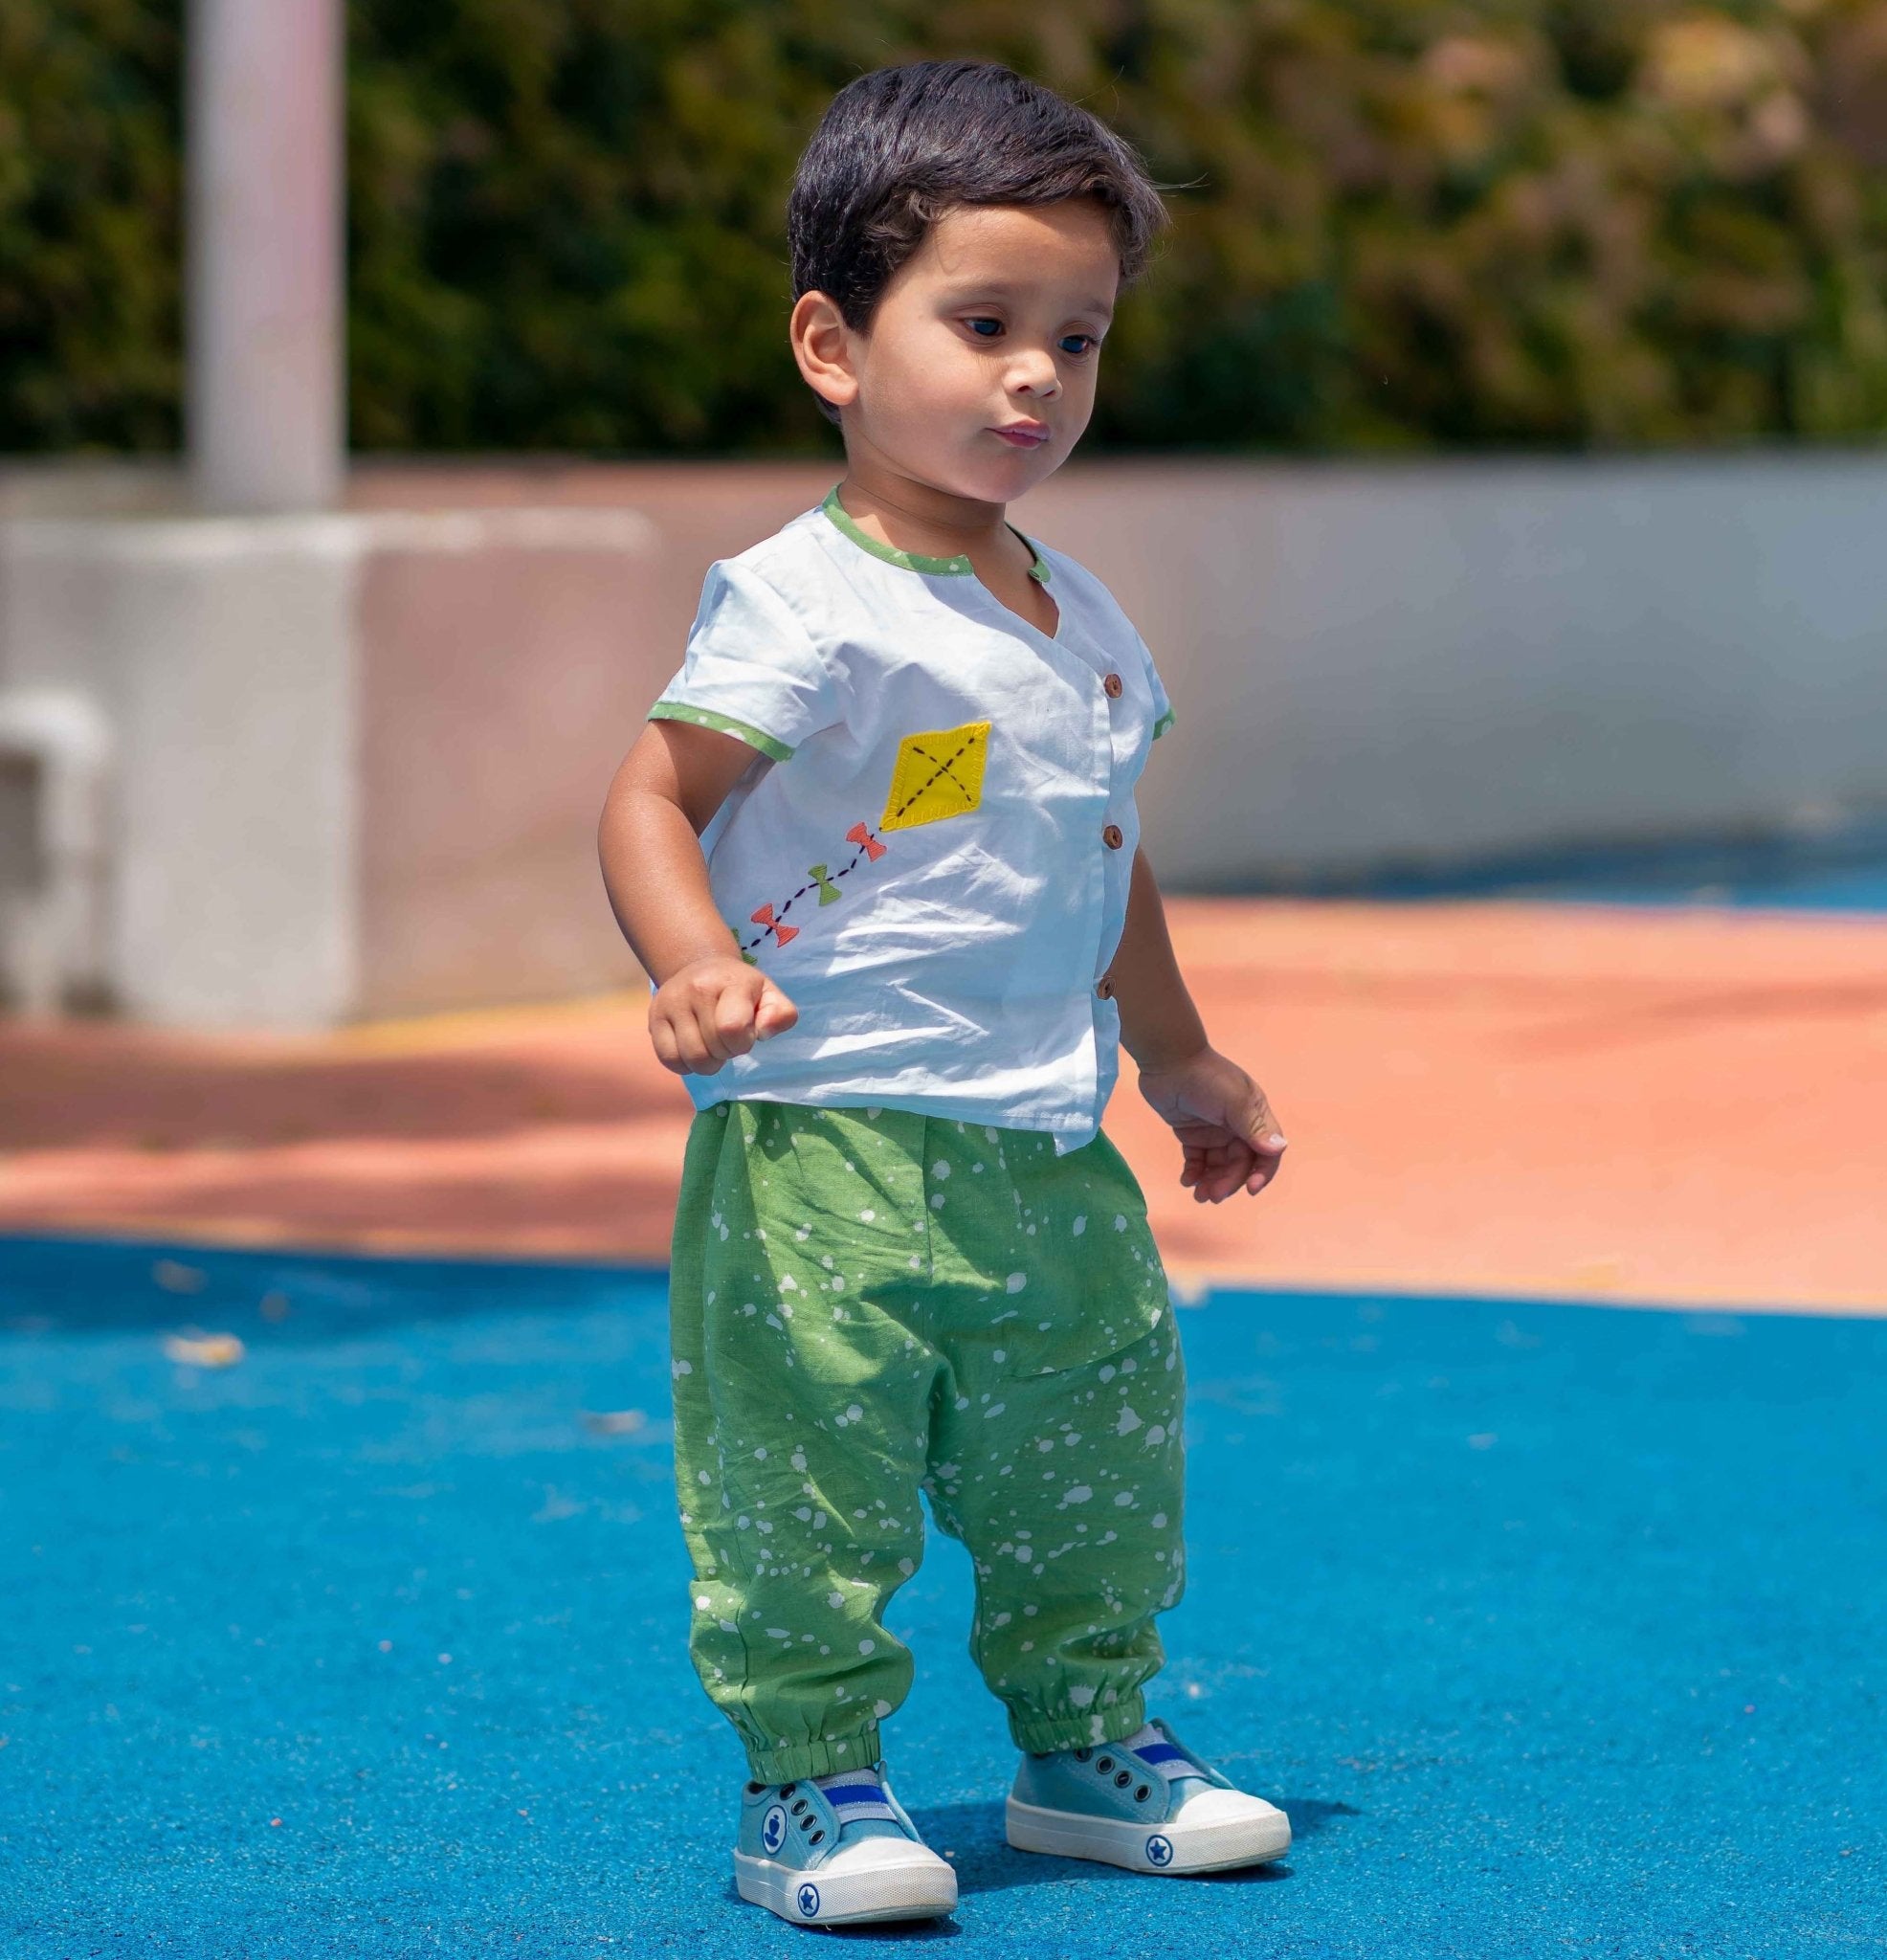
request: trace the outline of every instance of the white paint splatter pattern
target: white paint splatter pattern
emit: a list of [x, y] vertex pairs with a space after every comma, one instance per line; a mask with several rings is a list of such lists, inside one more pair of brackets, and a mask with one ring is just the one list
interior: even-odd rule
[[[676, 1472], [693, 1572], [691, 1654], [706, 1692], [738, 1729], [755, 1778], [781, 1782], [877, 1759], [877, 1732], [909, 1692], [914, 1657], [882, 1624], [888, 1602], [923, 1558], [922, 1488], [942, 1529], [967, 1545], [978, 1588], [971, 1648], [1021, 1748], [1059, 1748], [1128, 1734], [1144, 1716], [1141, 1689], [1161, 1663], [1155, 1617], [1181, 1598], [1184, 1369], [1165, 1275], [1133, 1175], [1105, 1136], [1058, 1159], [1047, 1133], [968, 1125], [902, 1109], [825, 1109], [734, 1100], [699, 1112], [689, 1133], [671, 1269]], [[816, 1290], [848, 1304], [805, 1311]]]

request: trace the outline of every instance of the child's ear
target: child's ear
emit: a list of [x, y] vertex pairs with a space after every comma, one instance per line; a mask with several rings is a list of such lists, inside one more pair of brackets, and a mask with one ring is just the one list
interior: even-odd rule
[[812, 288], [799, 296], [788, 321], [788, 337], [796, 362], [809, 387], [835, 409], [848, 406], [856, 398], [857, 383], [851, 365], [851, 336], [837, 304], [824, 293]]

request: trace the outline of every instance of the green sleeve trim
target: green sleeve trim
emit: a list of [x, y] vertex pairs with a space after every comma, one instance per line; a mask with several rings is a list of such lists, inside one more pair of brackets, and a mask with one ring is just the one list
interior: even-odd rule
[[1156, 723], [1152, 731], [1152, 738], [1156, 739], [1173, 725], [1175, 718], [1173, 711], [1170, 707]]
[[658, 701], [649, 710], [647, 720], [666, 719], [685, 722], [734, 735], [776, 761], [789, 761], [795, 750], [749, 724], [717, 711], [666, 701]]

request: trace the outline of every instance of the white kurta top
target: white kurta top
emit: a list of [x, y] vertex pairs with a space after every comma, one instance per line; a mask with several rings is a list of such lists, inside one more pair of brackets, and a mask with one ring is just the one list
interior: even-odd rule
[[974, 573], [969, 558], [906, 554], [867, 536], [842, 508], [838, 488], [750, 548], [710, 565], [682, 665], [649, 713], [729, 731], [761, 751], [700, 835], [712, 893], [743, 957], [763, 969], [799, 1009], [798, 1023], [707, 1074], [682, 1077], [697, 1109], [733, 1099], [902, 1109], [1054, 1133], [1057, 1154], [1092, 1141], [1118, 1076], [1120, 1016], [1106, 970], [1121, 937], [1140, 827], [1133, 787], [1173, 713], [1146, 645], [1101, 581], [1072, 558], [1026, 537], [1060, 618], [1051, 636], [1008, 609]]

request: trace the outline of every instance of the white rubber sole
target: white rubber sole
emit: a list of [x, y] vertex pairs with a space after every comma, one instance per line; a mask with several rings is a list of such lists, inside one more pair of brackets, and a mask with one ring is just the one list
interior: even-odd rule
[[1182, 1819], [1167, 1825], [1150, 1825], [1086, 1815], [1030, 1805], [1010, 1796], [1006, 1803], [1007, 1841], [1015, 1849], [1107, 1862], [1129, 1870], [1165, 1875], [1201, 1873], [1266, 1862], [1287, 1854], [1292, 1841], [1288, 1816], [1271, 1807], [1253, 1815], [1223, 1817], [1188, 1826]]
[[[766, 1906], [781, 1917], [799, 1925], [827, 1926], [936, 1917], [954, 1910], [958, 1903], [956, 1873], [933, 1856], [877, 1856], [867, 1862], [848, 1854], [837, 1865], [806, 1871], [736, 1851], [735, 1858], [736, 1885], [743, 1899]], [[889, 1838], [868, 1840], [856, 1849], [863, 1853], [878, 1843], [891, 1847]], [[908, 1852], [921, 1851], [905, 1840]]]

